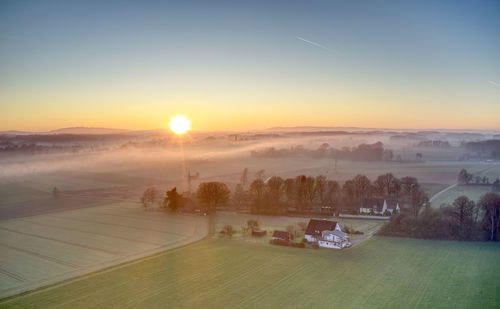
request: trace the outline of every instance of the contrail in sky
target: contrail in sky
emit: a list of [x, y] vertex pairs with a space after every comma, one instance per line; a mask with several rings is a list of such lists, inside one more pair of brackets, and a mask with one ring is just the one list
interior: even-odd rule
[[328, 51], [332, 51], [330, 49], [323, 45], [306, 39], [302, 37], [298, 36], [296, 38], [300, 40], [315, 46], [326, 50]]
[[496, 81], [489, 80], [488, 83], [489, 83], [496, 86], [500, 86], [500, 83], [494, 82]]

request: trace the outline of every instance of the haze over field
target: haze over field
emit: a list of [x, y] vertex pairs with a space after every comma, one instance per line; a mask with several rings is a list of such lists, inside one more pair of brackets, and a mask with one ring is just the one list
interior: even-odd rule
[[500, 4], [499, 0], [347, 1], [250, 1], [62, 0], [28, 1], [0, 0], [0, 308], [475, 308], [500, 308], [500, 95]]

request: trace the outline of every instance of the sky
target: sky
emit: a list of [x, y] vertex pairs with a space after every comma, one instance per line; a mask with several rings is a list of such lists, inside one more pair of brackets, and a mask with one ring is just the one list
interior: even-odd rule
[[348, 126], [378, 128], [487, 129], [500, 131], [500, 1], [130, 1], [0, 1], [0, 130], [44, 130], [77, 126], [141, 129], [167, 128], [170, 117], [179, 114], [189, 116], [194, 130], [249, 130], [280, 126]]

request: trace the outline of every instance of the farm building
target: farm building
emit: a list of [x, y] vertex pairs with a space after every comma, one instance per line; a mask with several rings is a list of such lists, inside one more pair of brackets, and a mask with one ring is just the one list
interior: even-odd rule
[[340, 249], [346, 247], [349, 242], [349, 239], [347, 234], [341, 231], [340, 225], [334, 221], [311, 219], [307, 227], [305, 234], [305, 239], [309, 242], [317, 242], [319, 247], [332, 248]]
[[286, 231], [274, 231], [273, 235], [272, 236], [271, 241], [276, 242], [284, 242], [288, 243], [290, 241], [291, 237], [290, 238], [290, 233]]
[[252, 229], [252, 236], [257, 237], [262, 237], [267, 235], [267, 231], [265, 230], [256, 229]]
[[388, 211], [392, 214], [395, 210], [400, 211], [399, 202], [392, 200], [386, 200], [383, 198], [365, 198], [361, 201], [360, 210], [359, 208], [360, 213], [370, 213], [382, 215], [387, 211]]

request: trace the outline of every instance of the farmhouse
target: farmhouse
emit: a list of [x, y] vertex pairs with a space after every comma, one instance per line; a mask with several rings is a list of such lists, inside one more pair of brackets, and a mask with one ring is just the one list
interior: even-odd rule
[[359, 210], [361, 214], [366, 213], [370, 213], [382, 215], [388, 210], [391, 214], [395, 211], [400, 211], [399, 202], [392, 200], [386, 200], [383, 198], [364, 198], [361, 202], [360, 208]]
[[321, 237], [318, 241], [318, 246], [328, 248], [341, 249], [347, 246], [350, 242], [347, 234], [339, 230], [335, 230], [333, 231], [323, 231]]
[[394, 200], [387, 200], [387, 209], [392, 215], [394, 211], [400, 212], [400, 207], [398, 202]]
[[311, 219], [307, 227], [305, 234], [305, 239], [309, 242], [313, 242], [317, 243], [319, 247], [334, 248], [340, 249], [344, 247], [349, 243], [349, 239], [346, 233], [342, 232], [340, 226], [337, 222], [325, 220]]

